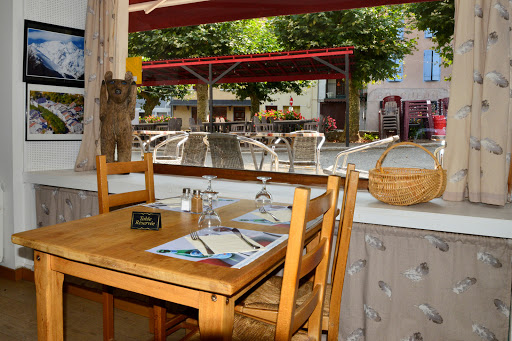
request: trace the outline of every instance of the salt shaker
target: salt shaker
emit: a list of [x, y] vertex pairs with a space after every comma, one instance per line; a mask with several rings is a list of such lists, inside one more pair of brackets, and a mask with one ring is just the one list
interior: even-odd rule
[[183, 188], [183, 193], [181, 197], [181, 210], [184, 211], [190, 211], [191, 209], [191, 198], [190, 189], [188, 188]]
[[194, 191], [193, 189], [193, 193], [191, 201], [191, 212], [194, 213], [202, 213], [203, 209], [203, 203], [200, 190], [195, 189]]

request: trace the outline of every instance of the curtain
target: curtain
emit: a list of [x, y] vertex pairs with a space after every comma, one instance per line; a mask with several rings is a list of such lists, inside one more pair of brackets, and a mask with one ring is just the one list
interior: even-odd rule
[[375, 340], [415, 341], [426, 340], [508, 340], [511, 288], [511, 262], [512, 250], [509, 240], [505, 239], [393, 227], [378, 225], [354, 223], [351, 239], [342, 298], [340, 323], [342, 340], [352, 341]]
[[507, 182], [512, 144], [512, 115], [510, 78], [511, 70], [511, 48], [510, 17], [512, 13], [512, 3], [507, 0], [456, 0], [454, 52], [450, 100], [447, 121], [446, 147], [444, 165], [448, 174], [447, 188], [443, 196], [444, 200], [461, 201], [468, 197], [470, 201], [504, 206], [507, 200]]
[[100, 93], [101, 83], [104, 77], [105, 72], [109, 71], [113, 71], [114, 66], [115, 40], [116, 38], [115, 25], [117, 6], [118, 0], [88, 0], [85, 34], [85, 84], [84, 125], [84, 132], [80, 149], [75, 165], [75, 171], [85, 171], [95, 169], [95, 156], [101, 154], [100, 137], [100, 121], [99, 117], [100, 103]]
[[80, 219], [99, 214], [97, 192], [39, 185], [35, 185], [36, 211], [37, 227], [42, 227], [75, 220]]

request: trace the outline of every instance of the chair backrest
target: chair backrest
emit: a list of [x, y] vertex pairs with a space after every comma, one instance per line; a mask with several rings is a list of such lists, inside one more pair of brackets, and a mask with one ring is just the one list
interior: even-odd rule
[[320, 126], [319, 122], [306, 122], [308, 123], [304, 123], [304, 130], [318, 131], [320, 130]]
[[197, 132], [195, 133], [190, 133], [187, 139], [184, 144], [182, 154], [181, 165], [194, 166], [204, 166], [206, 158], [208, 147], [204, 140], [206, 133]]
[[217, 133], [213, 133], [208, 136], [208, 139], [212, 161], [212, 166], [215, 168], [244, 169], [244, 164], [241, 152], [240, 143], [236, 135], [232, 134]]
[[[310, 199], [311, 188], [300, 187], [295, 190], [288, 242], [276, 329], [276, 340], [290, 340], [291, 336], [306, 322], [308, 322], [308, 334], [312, 339], [320, 340], [322, 329], [322, 314], [332, 241], [334, 225], [337, 214], [338, 197], [342, 178], [335, 176], [328, 176], [326, 192], [314, 199]], [[319, 239], [318, 243], [304, 254], [305, 235], [307, 224], [318, 217], [322, 219]], [[300, 279], [314, 272], [313, 292], [300, 306], [296, 306], [298, 288]]]
[[342, 294], [345, 274], [351, 234], [359, 179], [359, 172], [355, 171], [355, 164], [348, 164], [345, 180], [343, 198], [340, 217], [335, 245], [331, 276], [331, 296], [329, 309], [328, 340], [338, 340], [339, 320]]
[[[152, 157], [152, 153], [145, 153], [142, 161], [121, 162], [107, 163], [105, 154], [96, 156], [97, 178], [98, 190], [99, 212], [100, 214], [109, 212], [111, 207], [115, 207], [143, 202], [149, 203], [155, 201], [154, 180]], [[115, 174], [126, 174], [129, 173], [145, 173], [145, 189], [141, 190], [115, 194], [109, 194], [107, 176]]]

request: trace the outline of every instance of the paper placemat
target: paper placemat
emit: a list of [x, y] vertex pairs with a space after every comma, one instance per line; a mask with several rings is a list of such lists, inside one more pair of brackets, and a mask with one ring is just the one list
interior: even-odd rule
[[[231, 233], [231, 234], [214, 235], [200, 236], [201, 240], [209, 246], [212, 251], [216, 254], [229, 253], [250, 252], [254, 251], [259, 250], [252, 247], [235, 234]], [[190, 243], [204, 255], [208, 254], [203, 244], [198, 240], [193, 240], [190, 236], [186, 236], [186, 240]], [[247, 239], [252, 243], [260, 246], [261, 249], [265, 247], [254, 241], [248, 236], [243, 236]]]
[[258, 209], [255, 210], [233, 219], [233, 221], [255, 224], [277, 226], [275, 225], [289, 226], [291, 218], [291, 210], [286, 206], [278, 206], [276, 205], [265, 209], [273, 213], [280, 221], [276, 221], [269, 215], [260, 213]]
[[[284, 241], [288, 239], [288, 234], [271, 233], [244, 229], [239, 229], [243, 235], [263, 246], [259, 251], [242, 252], [234, 253], [229, 252], [220, 254], [212, 255], [203, 254], [187, 239], [188, 235], [179, 238], [154, 247], [145, 251], [155, 254], [179, 259], [233, 268], [240, 268], [252, 262]], [[215, 229], [215, 233], [221, 235], [231, 235], [236, 237], [229, 227], [222, 226]]]
[[[286, 208], [284, 209], [266, 209], [267, 212], [271, 212], [280, 222], [290, 222], [291, 220], [291, 215], [292, 211], [290, 209]], [[267, 213], [262, 213], [258, 211], [260, 210], [257, 210], [250, 213], [261, 218], [273, 221], [276, 221]]]

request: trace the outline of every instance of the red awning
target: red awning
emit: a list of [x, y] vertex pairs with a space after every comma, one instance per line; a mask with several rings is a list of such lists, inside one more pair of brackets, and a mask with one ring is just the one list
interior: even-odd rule
[[[264, 82], [327, 79], [343, 78], [348, 66], [346, 62], [350, 62], [348, 56], [353, 54], [353, 47], [338, 47], [336, 48], [320, 49], [300, 51], [278, 52], [260, 54], [180, 59], [142, 62], [143, 78], [142, 85], [146, 86], [153, 85], [172, 85], [181, 84], [216, 83]], [[210, 64], [212, 73], [210, 79]]]
[[[131, 6], [129, 18], [129, 32], [144, 31], [170, 27], [189, 26], [202, 24], [272, 16], [298, 14], [341, 10], [355, 8], [416, 2], [433, 1], [432, 0], [323, 0], [236, 0], [209, 0], [157, 8], [146, 14], [142, 9], [135, 11]], [[129, 6], [144, 3], [146, 11], [161, 1], [159, 0], [129, 0]], [[174, 3], [182, 3], [187, 1], [175, 0]], [[167, 0], [167, 3], [172, 4], [174, 0]]]

